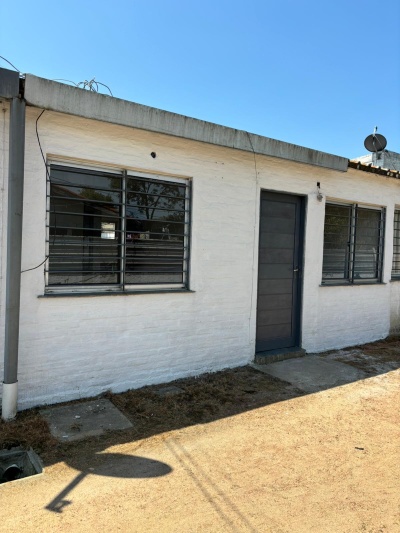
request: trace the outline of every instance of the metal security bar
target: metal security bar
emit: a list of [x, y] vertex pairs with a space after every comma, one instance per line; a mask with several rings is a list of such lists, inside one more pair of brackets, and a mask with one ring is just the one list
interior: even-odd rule
[[392, 271], [392, 279], [400, 279], [400, 210], [395, 209], [394, 213], [394, 217], [393, 240], [393, 250]]
[[131, 175], [126, 172], [104, 172], [50, 164], [47, 191], [47, 209], [48, 213], [47, 236], [48, 259], [45, 272], [48, 291], [73, 287], [95, 287], [121, 291], [135, 287], [170, 286], [188, 287], [190, 183], [186, 180], [157, 179]]
[[348, 205], [326, 204], [324, 235], [324, 248], [322, 284], [380, 282], [382, 279], [383, 257], [385, 217], [385, 210], [362, 207], [357, 204]]

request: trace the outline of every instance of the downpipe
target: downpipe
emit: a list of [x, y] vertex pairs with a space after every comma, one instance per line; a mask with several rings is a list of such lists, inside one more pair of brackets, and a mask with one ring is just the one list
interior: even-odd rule
[[10, 112], [9, 143], [8, 201], [7, 232], [6, 300], [5, 313], [4, 371], [4, 375], [2, 399], [2, 419], [11, 420], [15, 418], [17, 413], [18, 381], [18, 355], [20, 311], [21, 265], [22, 243], [23, 194], [24, 190], [24, 162], [25, 140], [25, 101], [22, 93], [12, 98]]

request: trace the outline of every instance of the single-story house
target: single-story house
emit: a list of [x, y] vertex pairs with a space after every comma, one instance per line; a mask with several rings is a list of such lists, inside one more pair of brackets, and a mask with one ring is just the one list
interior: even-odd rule
[[[348, 159], [103, 95], [27, 74], [21, 81], [20, 98], [26, 103], [24, 185], [18, 379], [19, 409], [96, 395], [108, 390], [121, 391], [248, 363], [254, 360], [298, 351], [317, 352], [381, 339], [398, 328], [400, 313], [400, 174], [352, 162]], [[6, 316], [6, 256], [10, 97], [1, 99], [1, 227], [0, 236], [1, 320], [0, 345], [3, 353]]]

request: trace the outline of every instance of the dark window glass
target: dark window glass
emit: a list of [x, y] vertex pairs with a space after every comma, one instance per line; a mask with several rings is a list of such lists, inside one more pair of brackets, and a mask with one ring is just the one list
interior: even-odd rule
[[370, 280], [380, 281], [382, 273], [384, 210], [376, 210], [364, 208], [354, 205], [341, 206], [339, 205], [327, 204], [326, 209], [324, 231], [323, 283], [333, 283], [343, 281], [354, 283]]
[[48, 285], [120, 285], [177, 284], [185, 284], [187, 268], [188, 232], [188, 186], [181, 184], [151, 179], [137, 178], [57, 166], [52, 166], [50, 171]]
[[128, 178], [127, 182], [126, 233], [126, 283], [142, 284], [155, 283], [182, 283], [185, 273], [185, 235], [187, 215], [185, 211], [185, 186], [167, 182], [147, 182], [141, 179]]
[[122, 187], [122, 177], [117, 174], [109, 174], [101, 172], [63, 167], [52, 165], [51, 168], [51, 184], [59, 184], [63, 186], [73, 186], [85, 189], [90, 188], [114, 191], [115, 190], [121, 191]]
[[87, 203], [98, 202], [104, 205], [113, 204], [113, 203], [118, 204], [121, 202], [121, 192], [105, 191], [99, 189], [89, 188], [83, 188], [66, 186], [51, 184], [51, 196], [57, 204], [62, 204], [64, 198], [66, 199], [80, 201], [87, 201]]
[[352, 210], [351, 206], [337, 206], [326, 204], [324, 235], [323, 277], [326, 279], [349, 279], [350, 256], [351, 214]]
[[380, 223], [381, 215], [380, 211], [357, 208], [357, 215], [356, 224], [355, 247], [354, 270], [354, 279], [377, 279], [380, 275], [379, 269], [380, 239]]
[[392, 278], [400, 278], [400, 210], [395, 210], [394, 215], [394, 222], [393, 245], [393, 252], [392, 273]]

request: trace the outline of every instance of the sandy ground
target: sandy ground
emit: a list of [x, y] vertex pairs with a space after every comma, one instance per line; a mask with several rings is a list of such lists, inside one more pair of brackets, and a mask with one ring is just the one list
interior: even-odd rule
[[394, 370], [374, 377], [317, 393], [279, 401], [207, 423], [160, 433], [151, 437], [114, 445], [85, 458], [84, 472], [68, 465], [68, 459], [47, 466], [43, 475], [0, 485], [1, 532], [108, 531], [137, 532], [317, 532], [340, 532], [395, 533], [400, 531], [400, 370]]

